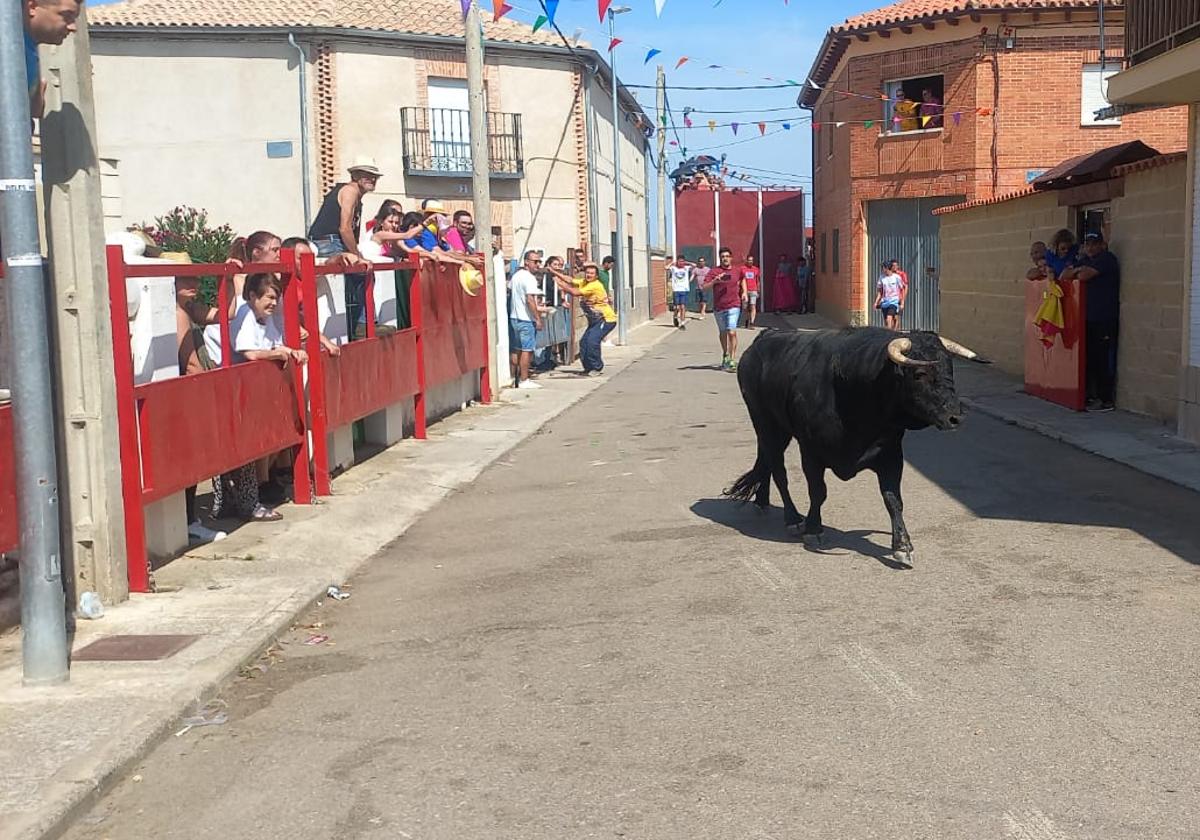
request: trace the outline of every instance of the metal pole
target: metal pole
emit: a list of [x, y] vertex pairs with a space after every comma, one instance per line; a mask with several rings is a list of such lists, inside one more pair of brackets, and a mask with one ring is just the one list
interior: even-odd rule
[[[469, 113], [469, 125], [472, 168], [473, 215], [476, 226], [475, 245], [476, 251], [484, 256], [485, 272], [492, 272], [492, 238], [490, 208], [490, 163], [484, 81], [484, 54], [482, 25], [477, 1], [472, 0], [464, 20]], [[496, 342], [498, 332], [496, 295], [485, 288], [487, 313], [489, 373], [490, 390], [493, 395], [499, 394], [501, 361], [498, 357]], [[503, 362], [503, 370], [509, 370], [506, 358]]]
[[[625, 301], [625, 285], [626, 281], [624, 252], [625, 246], [620, 157], [620, 137], [621, 129], [618, 96], [618, 87], [616, 63], [616, 52], [615, 47], [610, 54], [612, 98], [614, 188], [615, 196], [616, 230], [617, 243], [613, 253], [614, 261], [614, 270], [617, 280], [613, 285], [618, 321], [618, 344], [627, 345], [627, 321]], [[615, 37], [615, 15], [610, 7], [608, 13], [610, 28], [610, 40]]]
[[293, 33], [288, 33], [288, 42], [296, 51], [298, 55], [299, 110], [302, 178], [303, 228], [307, 230], [312, 221], [311, 212], [311, 186], [308, 107], [307, 100], [307, 55], [304, 49], [298, 44]]
[[660, 246], [664, 251], [668, 250], [666, 190], [666, 114], [665, 73], [662, 65], [657, 66], [657, 99], [656, 103], [659, 118], [657, 150], [658, 154], [657, 169], [657, 223]]
[[58, 488], [45, 285], [42, 268], [30, 127], [31, 123], [23, 53], [23, 28], [20, 3], [0, 3], [0, 229], [2, 233], [10, 349], [17, 496], [20, 519], [20, 578], [23, 676], [26, 686], [66, 682], [69, 677], [65, 606], [59, 536]]

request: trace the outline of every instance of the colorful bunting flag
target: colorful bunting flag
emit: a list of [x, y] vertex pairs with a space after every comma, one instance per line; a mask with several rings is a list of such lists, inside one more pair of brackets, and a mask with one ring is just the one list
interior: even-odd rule
[[932, 119], [932, 116], [924, 115], [920, 117], [921, 128], [927, 127], [929, 123]]
[[874, 124], [874, 120], [867, 120], [865, 121], [864, 122], [864, 127], [867, 128], [871, 128]]
[[460, 0], [462, 15], [463, 19], [465, 20], [468, 14], [471, 4], [472, 0]]
[[533, 25], [532, 31], [535, 33], [544, 25], [548, 22], [547, 16], [543, 15], [539, 15], [536, 19]]
[[671, 140], [670, 142], [669, 140], [669, 145], [676, 146], [678, 145], [678, 142], [673, 140]]
[[992, 112], [990, 108], [982, 107], [977, 109], [977, 113], [981, 116], [989, 116]]
[[734, 122], [730, 125], [735, 136], [738, 134], [739, 124], [740, 123]]
[[506, 2], [497, 2], [494, 8], [494, 22], [497, 22], [514, 8]]
[[952, 115], [953, 122], [955, 126], [960, 125], [961, 121], [961, 116], [962, 116], [961, 112], [954, 112]]
[[548, 22], [552, 27], [554, 24], [557, 9], [559, 4], [559, 0], [545, 0], [544, 6]]
[[722, 69], [721, 65], [714, 64], [710, 64], [707, 69]]
[[622, 43], [622, 39], [614, 37], [611, 40], [608, 47], [608, 51], [611, 52], [618, 44]]
[[708, 120], [708, 127], [712, 133], [715, 130], [717, 124], [715, 120]]
[[683, 65], [689, 61], [689, 56], [683, 56], [678, 60], [675, 66], [676, 71], [683, 66]]
[[898, 115], [892, 118], [892, 120], [893, 124], [897, 126], [901, 125], [901, 119]]
[[814, 122], [813, 121], [812, 126], [814, 132], [819, 132], [821, 125], [820, 123]]
[[844, 127], [846, 123], [843, 121], [837, 121], [839, 122], [835, 122], [835, 127], [838, 128]]
[[757, 125], [759, 129], [760, 135], [765, 135], [766, 131], [766, 122], [758, 122]]
[[689, 128], [693, 127], [693, 123], [690, 117], [684, 116], [684, 122], [686, 127]]
[[781, 127], [785, 130], [790, 130], [792, 126], [791, 125], [790, 123], [783, 123]]
[[661, 17], [662, 10], [665, 4], [665, 0], [655, 0], [656, 17]]
[[649, 61], [655, 56], [661, 54], [661, 50], [652, 48], [648, 51], [644, 60], [644, 64], [648, 64]]
[[612, 0], [598, 0], [599, 21], [603, 23]]

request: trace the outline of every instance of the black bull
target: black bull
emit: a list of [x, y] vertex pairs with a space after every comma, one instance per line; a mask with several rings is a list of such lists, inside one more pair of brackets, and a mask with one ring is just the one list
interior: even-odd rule
[[[898, 561], [911, 564], [912, 544], [904, 522], [901, 483], [903, 464], [902, 439], [905, 431], [934, 426], [941, 430], [955, 429], [962, 420], [963, 409], [955, 389], [952, 355], [981, 361], [972, 351], [930, 332], [899, 333], [877, 328], [859, 328], [840, 331], [765, 332], [747, 349], [739, 363], [738, 382], [757, 436], [757, 456], [754, 467], [725, 491], [728, 496], [768, 508], [772, 477], [783, 500], [786, 526], [804, 525], [804, 543], [819, 545], [822, 532], [821, 508], [827, 496], [826, 469], [845, 482], [867, 468], [874, 471], [892, 524], [892, 549]], [[811, 506], [802, 518], [790, 497], [784, 455], [793, 437], [798, 443]]]

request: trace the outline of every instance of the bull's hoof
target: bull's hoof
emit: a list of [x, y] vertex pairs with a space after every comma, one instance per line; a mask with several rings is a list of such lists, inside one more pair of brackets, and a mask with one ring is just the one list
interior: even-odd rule
[[911, 568], [914, 566], [913, 559], [913, 555], [912, 551], [894, 550], [892, 556], [894, 562]]
[[802, 539], [806, 548], [811, 549], [823, 549], [827, 544], [823, 533], [805, 533]]
[[756, 502], [753, 506], [756, 513], [760, 515], [764, 515], [768, 513], [769, 509], [769, 504], [761, 504]]

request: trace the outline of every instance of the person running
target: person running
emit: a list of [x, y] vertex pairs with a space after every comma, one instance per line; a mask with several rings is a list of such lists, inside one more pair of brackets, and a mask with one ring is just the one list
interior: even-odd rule
[[709, 274], [713, 268], [707, 266], [705, 257], [700, 256], [696, 264], [693, 269], [692, 274], [696, 289], [698, 304], [698, 311], [701, 316], [705, 316], [707, 309], [707, 301], [708, 295], [706, 282]]
[[724, 247], [719, 252], [720, 266], [712, 270], [707, 276], [705, 288], [712, 288], [714, 315], [718, 326], [722, 355], [721, 370], [736, 371], [737, 329], [743, 303], [748, 299], [742, 268], [733, 266], [731, 249]]
[[674, 311], [673, 319], [675, 327], [686, 330], [687, 322], [687, 303], [691, 285], [693, 268], [691, 264], [686, 261], [683, 255], [679, 253], [676, 257], [675, 263], [667, 268], [668, 279], [672, 296], [672, 304]]
[[755, 324], [758, 308], [758, 303], [761, 275], [761, 271], [756, 264], [756, 257], [752, 254], [748, 254], [741, 269], [746, 293], [747, 314], [746, 329], [755, 329]]
[[875, 308], [880, 310], [884, 317], [885, 325], [888, 329], [899, 330], [899, 319], [902, 312], [906, 295], [906, 288], [900, 276], [894, 269], [891, 261], [885, 261], [882, 265], [882, 272], [877, 284], [877, 295], [875, 303]]

